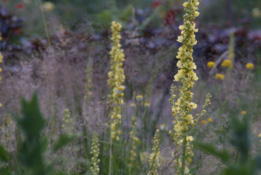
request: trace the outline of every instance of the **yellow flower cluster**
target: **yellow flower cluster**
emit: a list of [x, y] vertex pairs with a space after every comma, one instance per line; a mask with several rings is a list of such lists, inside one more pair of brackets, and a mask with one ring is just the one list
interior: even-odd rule
[[[175, 81], [179, 81], [183, 84], [180, 89], [180, 96], [176, 103], [174, 100], [175, 96], [174, 94], [174, 90], [172, 87], [172, 101], [171, 99], [172, 107], [172, 111], [173, 115], [176, 119], [174, 130], [175, 136], [173, 135], [174, 140], [180, 140], [183, 134], [188, 130], [188, 126], [193, 123], [193, 116], [190, 114], [192, 109], [198, 108], [196, 104], [192, 102], [193, 92], [192, 94], [191, 89], [194, 85], [194, 81], [198, 80], [196, 73], [192, 70], [196, 69], [196, 65], [193, 61], [193, 47], [197, 42], [195, 38], [195, 34], [194, 33], [198, 31], [195, 27], [194, 19], [200, 14], [197, 11], [199, 3], [197, 0], [190, 0], [182, 5], [185, 7], [184, 24], [179, 27], [181, 31], [181, 36], [178, 37], [178, 41], [183, 44], [179, 49], [177, 57], [178, 61], [177, 66], [179, 69], [177, 73], [174, 78]], [[178, 113], [180, 116], [180, 118], [177, 117]]]
[[159, 150], [159, 144], [160, 140], [159, 131], [157, 128], [155, 135], [154, 136], [154, 143], [153, 147], [152, 152], [150, 155], [149, 161], [150, 163], [150, 169], [148, 175], [158, 175], [158, 170], [157, 170], [160, 165], [159, 164], [160, 151]]
[[[171, 137], [177, 146], [177, 167], [176, 174], [183, 174], [189, 172], [189, 165], [191, 162], [194, 155], [192, 148], [193, 148], [190, 142], [193, 140], [193, 137], [189, 135], [189, 131], [197, 122], [199, 117], [206, 113], [205, 110], [195, 117], [191, 114], [192, 110], [197, 108], [197, 104], [193, 102], [192, 103], [193, 93], [191, 90], [195, 84], [193, 83], [199, 79], [194, 71], [197, 67], [193, 61], [193, 46], [197, 44], [195, 37], [195, 32], [199, 31], [195, 27], [195, 18], [199, 15], [198, 8], [199, 3], [198, 0], [189, 0], [182, 5], [185, 7], [184, 24], [179, 27], [181, 31], [181, 36], [178, 37], [177, 41], [182, 43], [182, 45], [179, 49], [178, 54], [176, 58], [180, 60], [177, 63], [177, 67], [179, 68], [178, 73], [174, 76], [174, 80], [178, 81], [182, 84], [179, 89], [179, 98], [176, 102], [175, 99], [176, 95], [174, 93], [177, 89], [172, 86], [171, 89], [171, 94], [170, 102], [172, 105], [172, 113], [175, 118], [173, 130], [169, 132]], [[206, 100], [205, 104], [211, 104], [208, 95]], [[210, 67], [212, 67], [215, 65], [211, 62]]]
[[111, 124], [110, 123], [111, 131], [111, 137], [114, 139], [119, 140], [120, 131], [119, 130], [119, 125], [121, 121], [121, 115], [123, 100], [124, 92], [123, 92], [125, 88], [123, 85], [125, 78], [123, 66], [124, 58], [125, 56], [123, 50], [121, 47], [120, 41], [121, 37], [120, 32], [122, 27], [120, 23], [113, 21], [111, 25], [112, 35], [111, 39], [113, 43], [113, 46], [110, 52], [111, 60], [111, 65], [110, 70], [108, 74], [108, 83], [110, 87], [109, 104], [110, 102], [111, 108], [110, 114]]
[[69, 109], [65, 109], [63, 113], [63, 123], [62, 127], [67, 134], [72, 134], [73, 132], [73, 128], [74, 130], [73, 125], [73, 123]]
[[223, 74], [219, 73], [218, 72], [215, 76], [215, 79], [220, 80], [224, 80], [225, 76]]
[[97, 158], [99, 157], [99, 139], [97, 134], [95, 133], [94, 132], [93, 141], [92, 139], [91, 154], [92, 155], [91, 162], [91, 174], [94, 175], [99, 175], [99, 168], [98, 163], [101, 161]]
[[211, 118], [206, 119], [208, 120], [201, 120], [201, 122], [200, 123], [204, 125], [206, 125], [208, 122], [211, 123], [213, 122], [213, 119]]
[[137, 136], [137, 132], [136, 128], [137, 124], [137, 115], [134, 115], [132, 119], [132, 124], [130, 134], [130, 140], [131, 144], [129, 160], [129, 167], [132, 168], [133, 162], [134, 161], [136, 160], [137, 156], [137, 145], [138, 145], [140, 141], [138, 137]]

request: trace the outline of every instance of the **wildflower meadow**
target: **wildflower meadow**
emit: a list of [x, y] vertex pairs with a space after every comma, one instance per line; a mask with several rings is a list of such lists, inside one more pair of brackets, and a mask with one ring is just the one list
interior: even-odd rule
[[1, 0], [0, 5], [0, 160], [0, 175], [257, 175], [261, 174], [261, 24], [261, 2], [257, 0], [222, 0], [218, 1], [200, 0], [77, 0], [73, 1], [63, 0]]

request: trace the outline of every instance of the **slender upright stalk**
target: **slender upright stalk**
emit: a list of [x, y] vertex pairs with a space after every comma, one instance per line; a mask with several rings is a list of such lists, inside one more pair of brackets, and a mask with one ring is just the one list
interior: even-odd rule
[[41, 0], [38, 0], [40, 7], [41, 14], [44, 26], [46, 35], [48, 41], [48, 45], [51, 46], [50, 38], [49, 33], [47, 26], [45, 17], [44, 12], [42, 7], [42, 3]]

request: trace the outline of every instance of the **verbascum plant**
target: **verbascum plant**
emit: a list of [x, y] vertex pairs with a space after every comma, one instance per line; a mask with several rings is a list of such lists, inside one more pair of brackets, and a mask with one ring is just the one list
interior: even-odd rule
[[93, 141], [92, 139], [91, 154], [92, 155], [91, 162], [91, 175], [99, 175], [99, 167], [98, 165], [100, 161], [98, 157], [99, 157], [99, 139], [97, 134], [95, 133], [94, 132]]
[[121, 121], [121, 117], [122, 109], [121, 105], [123, 104], [123, 100], [124, 92], [123, 92], [125, 88], [123, 85], [125, 78], [123, 66], [123, 64], [125, 56], [123, 50], [121, 47], [120, 41], [121, 37], [120, 32], [122, 27], [120, 23], [113, 21], [111, 25], [112, 35], [111, 39], [113, 43], [112, 44], [113, 46], [110, 52], [111, 60], [111, 65], [110, 70], [108, 74], [108, 83], [110, 87], [109, 102], [111, 108], [110, 111], [110, 123], [111, 135], [112, 139], [117, 140], [119, 140], [120, 131], [119, 129], [119, 125]]
[[195, 18], [199, 15], [198, 8], [199, 3], [198, 0], [189, 0], [183, 4], [185, 11], [184, 20], [184, 24], [179, 27], [181, 31], [181, 36], [178, 37], [178, 42], [182, 43], [182, 45], [179, 49], [178, 54], [176, 58], [180, 60], [177, 63], [177, 67], [179, 68], [178, 72], [174, 77], [174, 81], [181, 82], [181, 86], [179, 88], [179, 98], [176, 102], [175, 99], [176, 95], [174, 94], [177, 88], [171, 87], [171, 95], [170, 102], [172, 105], [172, 113], [175, 118], [174, 123], [174, 127], [172, 131], [170, 131], [170, 135], [174, 142], [177, 147], [177, 152], [175, 152], [176, 160], [176, 174], [181, 175], [190, 174], [189, 166], [192, 161], [193, 156], [194, 156], [192, 144], [193, 138], [189, 132], [193, 126], [195, 126], [200, 116], [206, 113], [205, 108], [209, 104], [210, 100], [209, 101], [210, 95], [208, 95], [202, 112], [195, 117], [194, 118], [192, 114], [192, 110], [197, 108], [197, 104], [193, 102], [192, 103], [193, 93], [191, 90], [198, 79], [197, 74], [193, 71], [197, 68], [193, 60], [193, 46], [197, 44], [195, 37], [195, 32], [199, 31], [195, 26]]
[[88, 114], [89, 103], [90, 105], [90, 99], [92, 92], [91, 93], [92, 87], [92, 81], [93, 63], [91, 58], [88, 62], [87, 66], [86, 67], [85, 74], [86, 72], [85, 85], [85, 89], [86, 87], [85, 94], [86, 104], [87, 112]]
[[149, 159], [150, 165], [150, 169], [148, 175], [156, 175], [160, 174], [158, 172], [159, 162], [160, 151], [159, 148], [160, 139], [159, 130], [157, 129], [155, 134], [154, 137], [154, 143], [153, 147], [152, 152]]
[[71, 117], [71, 115], [69, 109], [65, 109], [63, 115], [63, 123], [62, 127], [65, 133], [66, 132], [68, 134], [72, 135], [73, 133], [73, 121]]
[[137, 123], [137, 115], [135, 114], [132, 118], [132, 124], [130, 134], [130, 143], [131, 141], [130, 149], [129, 164], [130, 170], [133, 166], [133, 162], [136, 160], [137, 156], [137, 147], [140, 141], [138, 137], [137, 136], [137, 127], [136, 129]]

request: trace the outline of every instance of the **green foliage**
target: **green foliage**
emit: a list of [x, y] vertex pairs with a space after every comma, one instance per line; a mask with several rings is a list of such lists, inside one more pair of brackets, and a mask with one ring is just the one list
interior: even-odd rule
[[[48, 144], [47, 140], [42, 133], [46, 125], [46, 121], [41, 112], [36, 92], [33, 96], [29, 102], [24, 99], [21, 100], [22, 108], [21, 112], [22, 114], [22, 117], [14, 116], [15, 120], [19, 129], [22, 134], [22, 138], [20, 142], [17, 147], [17, 157], [11, 157], [18, 160], [16, 174], [20, 175], [50, 175], [55, 173], [52, 167], [47, 165], [44, 156]], [[14, 160], [10, 160], [11, 153], [8, 153], [3, 146], [0, 145], [0, 161], [5, 162], [4, 166], [0, 168], [1, 175], [7, 175], [11, 174], [11, 167]], [[54, 146], [53, 151], [54, 153], [75, 139], [75, 136], [68, 136], [64, 134], [59, 137], [58, 140]], [[15, 154], [11, 156], [16, 156], [16, 154]]]
[[236, 154], [234, 155], [230, 153], [230, 155], [228, 150], [219, 150], [218, 148], [211, 144], [207, 144], [195, 142], [195, 146], [202, 151], [206, 153], [214, 156], [222, 161], [225, 166], [223, 170], [223, 174], [226, 175], [253, 175], [257, 174], [259, 169], [261, 169], [261, 157], [258, 155], [254, 157], [251, 155], [252, 147], [251, 148], [250, 129], [249, 120], [246, 116], [242, 121], [235, 117], [232, 120], [231, 135], [232, 133], [231, 141], [231, 145], [235, 148]]
[[57, 151], [65, 146], [74, 140], [75, 140], [76, 137], [75, 136], [71, 136], [65, 134], [61, 135], [58, 139], [58, 140], [55, 144], [53, 150], [53, 152], [57, 152]]
[[0, 145], [0, 161], [7, 162], [9, 160], [8, 155], [8, 153], [7, 153], [2, 145]]
[[43, 155], [46, 149], [47, 145], [46, 139], [42, 139], [41, 134], [45, 126], [45, 120], [42, 115], [39, 105], [38, 100], [36, 93], [35, 93], [30, 101], [26, 101], [25, 99], [22, 99], [22, 117], [16, 117], [15, 119], [17, 123], [18, 126], [22, 132], [24, 136], [21, 147], [19, 149], [18, 147], [19, 152], [18, 154], [19, 160], [22, 166], [25, 167], [26, 171], [30, 174], [36, 174], [43, 175], [48, 174], [47, 167], [44, 162]]

